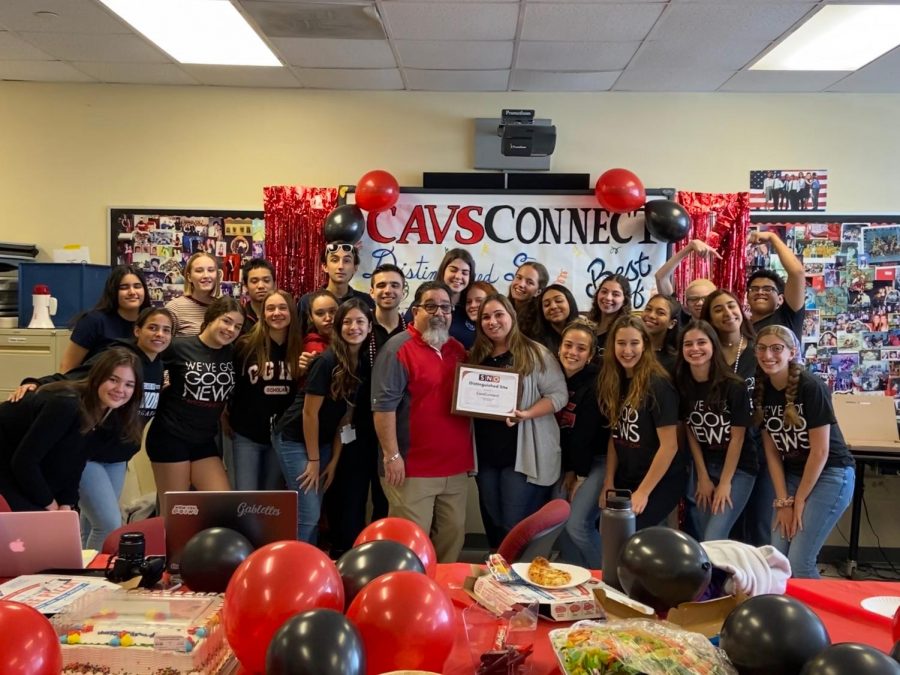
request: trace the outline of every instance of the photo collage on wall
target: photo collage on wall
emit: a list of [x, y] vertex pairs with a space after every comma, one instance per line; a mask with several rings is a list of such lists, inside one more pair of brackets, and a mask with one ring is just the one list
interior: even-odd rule
[[241, 296], [240, 270], [243, 263], [251, 258], [265, 257], [265, 224], [262, 212], [252, 211], [225, 212], [217, 211], [140, 209], [110, 209], [111, 250], [112, 265], [127, 264], [132, 265], [143, 271], [153, 304], [158, 307], [183, 294], [183, 268], [188, 259], [195, 253], [204, 252], [214, 256], [218, 262], [222, 276], [221, 293], [237, 298]]
[[[775, 231], [802, 260], [806, 273], [806, 312], [803, 329], [803, 354], [807, 368], [825, 381], [834, 393], [892, 396], [900, 422], [900, 280], [897, 275], [900, 264], [900, 223], [896, 217], [870, 218], [863, 223], [830, 216], [820, 222], [754, 222], [753, 227]], [[783, 275], [775, 255], [765, 250], [752, 252], [750, 259], [750, 268], [771, 267]]]

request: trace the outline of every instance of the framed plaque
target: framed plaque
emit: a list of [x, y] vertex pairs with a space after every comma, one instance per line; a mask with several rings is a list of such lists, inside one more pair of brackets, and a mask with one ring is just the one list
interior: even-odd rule
[[502, 420], [512, 416], [518, 407], [522, 390], [522, 382], [519, 373], [506, 369], [465, 364], [459, 363], [456, 368], [451, 413], [473, 417]]

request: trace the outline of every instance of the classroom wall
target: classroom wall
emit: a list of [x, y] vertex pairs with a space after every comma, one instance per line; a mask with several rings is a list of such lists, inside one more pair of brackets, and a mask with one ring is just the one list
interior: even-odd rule
[[107, 262], [106, 208], [113, 206], [262, 209], [262, 186], [277, 184], [330, 185], [353, 183], [367, 170], [385, 167], [405, 186], [420, 186], [422, 171], [470, 171], [473, 157], [474, 117], [498, 117], [502, 106], [532, 107], [558, 125], [558, 142], [551, 166], [554, 171], [600, 173], [616, 165], [631, 169], [649, 186], [705, 191], [747, 190], [750, 169], [783, 166], [821, 168], [829, 170], [828, 209], [835, 212], [900, 212], [898, 177], [900, 95], [623, 94], [490, 94], [320, 91], [112, 85], [83, 85], [0, 82], [0, 87], [0, 240], [36, 243], [47, 260], [51, 249], [70, 242], [89, 245], [95, 262]]

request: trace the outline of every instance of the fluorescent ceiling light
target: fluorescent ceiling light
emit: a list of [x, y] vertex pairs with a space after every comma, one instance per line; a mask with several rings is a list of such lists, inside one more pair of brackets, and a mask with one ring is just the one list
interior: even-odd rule
[[860, 68], [900, 44], [900, 5], [826, 5], [778, 45], [750, 67], [750, 70], [852, 71]]
[[280, 61], [236, 9], [229, 0], [100, 0], [111, 10], [180, 63], [244, 66], [281, 66]]

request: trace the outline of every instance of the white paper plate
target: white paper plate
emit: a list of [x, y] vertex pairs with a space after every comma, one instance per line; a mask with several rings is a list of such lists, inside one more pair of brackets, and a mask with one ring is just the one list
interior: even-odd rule
[[874, 596], [863, 599], [860, 603], [863, 609], [884, 616], [888, 618], [892, 618], [900, 605], [900, 596]]
[[551, 567], [563, 571], [568, 572], [571, 576], [571, 581], [566, 584], [558, 586], [548, 586], [536, 583], [528, 577], [528, 570], [530, 563], [514, 563], [511, 568], [527, 583], [534, 586], [551, 590], [575, 587], [588, 581], [592, 576], [590, 570], [580, 566], [561, 563], [551, 563]]

